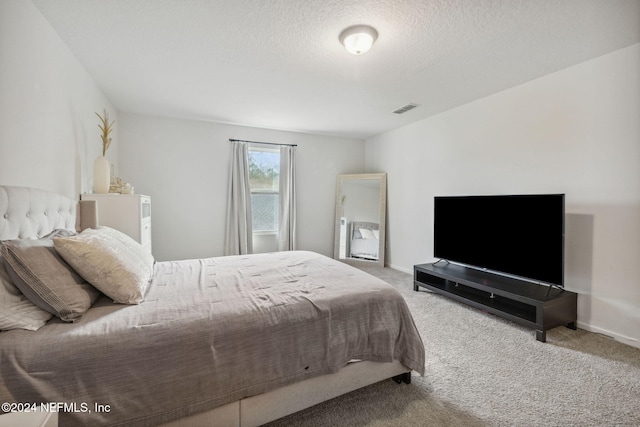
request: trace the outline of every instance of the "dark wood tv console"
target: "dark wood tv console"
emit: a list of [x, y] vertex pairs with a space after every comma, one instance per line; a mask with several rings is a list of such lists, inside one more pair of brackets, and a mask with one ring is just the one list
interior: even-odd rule
[[563, 289], [530, 282], [445, 262], [414, 265], [414, 292], [422, 287], [464, 303], [536, 330], [536, 340], [546, 342], [546, 331], [558, 326], [564, 325], [575, 330], [577, 317], [577, 294]]

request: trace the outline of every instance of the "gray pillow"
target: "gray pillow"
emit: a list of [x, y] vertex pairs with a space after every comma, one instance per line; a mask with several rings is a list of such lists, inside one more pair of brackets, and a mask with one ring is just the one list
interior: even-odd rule
[[5, 267], [5, 261], [0, 253], [0, 330], [24, 329], [34, 331], [45, 325], [48, 320], [52, 317], [52, 314], [38, 307], [26, 298], [13, 283], [10, 279]]
[[99, 291], [82, 279], [58, 254], [50, 237], [37, 240], [15, 240], [3, 242], [0, 250], [6, 262], [7, 270], [12, 281], [15, 285], [32, 303], [67, 322], [77, 321], [87, 311], [100, 295]]

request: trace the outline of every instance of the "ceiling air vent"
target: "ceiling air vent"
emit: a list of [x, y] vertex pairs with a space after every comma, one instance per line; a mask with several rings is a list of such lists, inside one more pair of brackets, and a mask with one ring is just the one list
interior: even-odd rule
[[416, 104], [410, 103], [394, 111], [393, 112], [393, 113], [398, 114], [402, 114], [415, 108], [419, 106], [420, 105]]

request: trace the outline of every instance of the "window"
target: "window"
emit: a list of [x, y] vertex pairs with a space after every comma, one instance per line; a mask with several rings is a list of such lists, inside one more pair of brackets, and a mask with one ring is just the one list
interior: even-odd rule
[[251, 194], [252, 224], [253, 232], [262, 233], [276, 233], [278, 230], [279, 218], [279, 185], [280, 153], [278, 148], [272, 148], [254, 147], [250, 146], [248, 151], [249, 157], [249, 178]]

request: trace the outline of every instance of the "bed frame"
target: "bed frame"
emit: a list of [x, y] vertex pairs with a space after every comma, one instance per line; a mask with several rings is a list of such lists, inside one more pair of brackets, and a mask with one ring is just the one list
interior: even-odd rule
[[[387, 379], [392, 378], [397, 382], [411, 383], [411, 370], [396, 361], [387, 363], [362, 361], [351, 363], [336, 373], [319, 376], [221, 406], [208, 411], [177, 420], [163, 425], [164, 427], [193, 426], [258, 426], [368, 385]], [[0, 186], [0, 240], [39, 238], [58, 228], [80, 231], [86, 228], [93, 228], [99, 225], [95, 201], [77, 201], [58, 194], [26, 187]], [[53, 417], [46, 422], [49, 427], [57, 427], [57, 417]], [[23, 414], [6, 414], [9, 419]]]
[[397, 361], [385, 363], [362, 361], [349, 364], [337, 373], [319, 376], [283, 387], [261, 394], [245, 398], [211, 410], [162, 425], [162, 427], [188, 427], [231, 426], [255, 427], [283, 417], [349, 392], [391, 378], [398, 383], [403, 382], [409, 384], [411, 380], [411, 372]]

